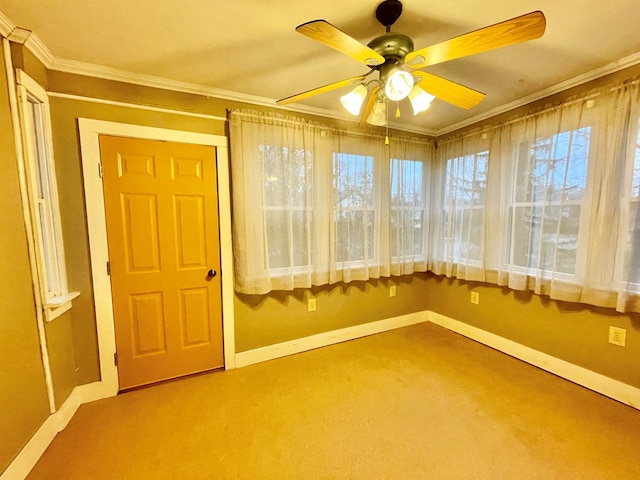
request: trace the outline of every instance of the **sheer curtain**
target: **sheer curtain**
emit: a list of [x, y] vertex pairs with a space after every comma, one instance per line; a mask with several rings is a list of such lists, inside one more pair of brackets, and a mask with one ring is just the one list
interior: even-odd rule
[[437, 274], [442, 274], [468, 280], [485, 281], [484, 255], [485, 251], [485, 208], [487, 192], [488, 146], [486, 135], [477, 133], [463, 137], [459, 137], [439, 143], [434, 164], [433, 195], [431, 200], [432, 216], [431, 234], [432, 248], [430, 270]]
[[[391, 137], [390, 145], [385, 145], [384, 137], [349, 133], [291, 117], [233, 109], [229, 114], [230, 128], [236, 291], [249, 294], [263, 294], [272, 290], [288, 290], [344, 281], [363, 280], [426, 270], [426, 194], [428, 186], [428, 166], [432, 150], [432, 144], [405, 138]], [[403, 184], [397, 182], [398, 172], [402, 172]], [[392, 165], [403, 167], [396, 169], [395, 185]]]
[[555, 299], [612, 307], [620, 311], [639, 311], [640, 255], [638, 206], [640, 202], [639, 89], [637, 80], [592, 92], [588, 95], [507, 123], [439, 142], [433, 171], [432, 234], [431, 269], [436, 273], [471, 280], [480, 280], [547, 295]]

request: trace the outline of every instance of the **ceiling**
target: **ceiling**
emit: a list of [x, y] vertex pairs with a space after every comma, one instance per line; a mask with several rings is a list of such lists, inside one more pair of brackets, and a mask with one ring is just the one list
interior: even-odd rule
[[[284, 0], [239, 0], [228, 2], [209, 0], [0, 0], [0, 9], [7, 23], [33, 32], [32, 44], [39, 44], [48, 55], [50, 68], [80, 72], [84, 69], [107, 77], [126, 72], [129, 77], [142, 81], [154, 77], [168, 80], [179, 88], [190, 84], [212, 94], [275, 106], [275, 100], [369, 71], [363, 64], [294, 31], [297, 25], [315, 19], [325, 19], [364, 44], [384, 33], [384, 27], [374, 18], [378, 0], [325, 0], [321, 3]], [[640, 11], [636, 0], [617, 0], [613, 2], [582, 0], [519, 0], [403, 0], [403, 14], [391, 30], [411, 36], [417, 49], [535, 10], [543, 11], [547, 20], [547, 31], [540, 39], [432, 66], [424, 70], [488, 94], [480, 105], [467, 111], [436, 100], [426, 112], [414, 118], [406, 99], [401, 106], [402, 116], [393, 124], [409, 131], [440, 134], [595, 77], [619, 67], [640, 62]], [[349, 91], [347, 87], [293, 104], [290, 109], [342, 118], [349, 117], [340, 105], [339, 96]]]

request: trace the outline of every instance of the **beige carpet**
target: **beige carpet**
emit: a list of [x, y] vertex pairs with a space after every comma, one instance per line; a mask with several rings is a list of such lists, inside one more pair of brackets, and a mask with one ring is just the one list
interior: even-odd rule
[[431, 324], [422, 324], [228, 372], [219, 372], [171, 382], [82, 406], [65, 430], [59, 434], [32, 472], [29, 479], [83, 480], [118, 479], [539, 479], [640, 479], [640, 412]]

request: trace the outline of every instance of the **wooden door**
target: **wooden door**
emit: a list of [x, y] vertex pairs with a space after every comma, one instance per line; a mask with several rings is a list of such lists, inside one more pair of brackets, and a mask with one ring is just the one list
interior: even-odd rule
[[214, 147], [104, 136], [100, 136], [100, 144], [103, 178], [120, 389], [130, 388], [223, 366], [221, 289], [219, 239], [216, 168], [216, 152]]

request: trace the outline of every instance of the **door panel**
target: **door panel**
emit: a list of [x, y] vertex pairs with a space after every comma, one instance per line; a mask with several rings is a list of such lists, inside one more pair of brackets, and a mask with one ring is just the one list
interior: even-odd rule
[[209, 314], [209, 310], [208, 299], [206, 289], [198, 288], [200, 289], [187, 289], [180, 291], [180, 308], [181, 322], [183, 334], [183, 347], [187, 347], [206, 344], [211, 342], [208, 318]]
[[206, 253], [205, 230], [206, 220], [204, 216], [204, 206], [205, 200], [203, 196], [192, 196], [178, 195], [174, 197], [174, 218], [177, 248], [176, 252], [177, 256], [177, 268], [181, 270], [206, 267]]
[[123, 223], [125, 250], [125, 259], [126, 270], [128, 274], [147, 272], [160, 272], [159, 253], [159, 236], [158, 227], [157, 196], [146, 194], [121, 194], [121, 216]]
[[218, 216], [216, 181], [215, 147], [202, 146], [104, 136], [100, 136], [100, 141], [110, 261], [120, 388], [125, 389], [223, 366], [221, 290], [220, 276], [209, 278], [207, 274], [210, 269], [220, 271]]

